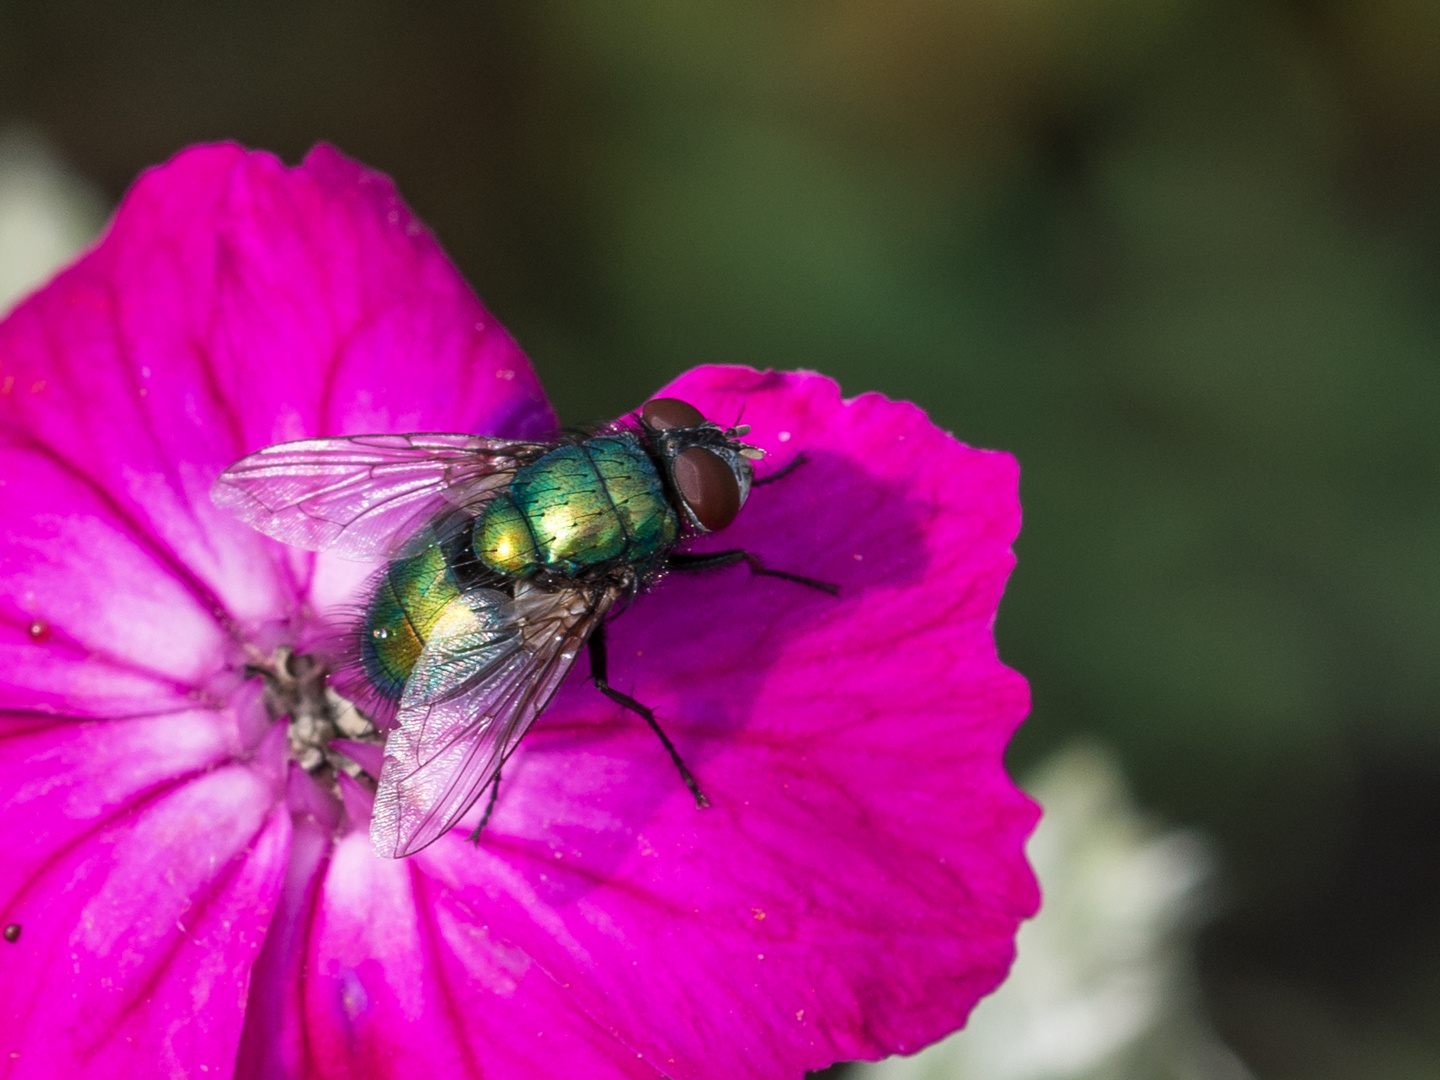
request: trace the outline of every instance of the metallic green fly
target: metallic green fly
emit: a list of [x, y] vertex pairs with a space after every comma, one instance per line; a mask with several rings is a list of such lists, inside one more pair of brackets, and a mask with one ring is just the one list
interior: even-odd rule
[[241, 460], [219, 476], [213, 500], [268, 536], [301, 548], [387, 564], [375, 579], [353, 638], [360, 671], [387, 737], [370, 833], [376, 853], [388, 858], [413, 854], [445, 834], [490, 789], [481, 828], [496, 804], [502, 766], [555, 692], [582, 647], [588, 645], [593, 682], [607, 696], [644, 719], [660, 739], [700, 807], [708, 801], [650, 709], [608, 684], [604, 625], [614, 606], [652, 584], [669, 569], [700, 569], [748, 562], [750, 570], [833, 592], [834, 586], [768, 568], [743, 549], [693, 555], [677, 550], [687, 539], [727, 527], [748, 498], [754, 480], [750, 463], [764, 452], [739, 441], [748, 428], [721, 429], [684, 401], [657, 397], [643, 406], [633, 424], [620, 423], [569, 440], [515, 441], [451, 434], [380, 435], [305, 440], [268, 447]]

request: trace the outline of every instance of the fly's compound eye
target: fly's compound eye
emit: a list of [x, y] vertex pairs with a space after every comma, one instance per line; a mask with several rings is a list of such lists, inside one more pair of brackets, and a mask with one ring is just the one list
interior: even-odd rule
[[730, 465], [716, 453], [702, 447], [691, 447], [673, 458], [672, 471], [675, 484], [696, 521], [707, 531], [717, 531], [729, 525], [739, 512], [742, 502], [740, 485]]
[[645, 403], [641, 409], [641, 420], [653, 431], [664, 431], [673, 429], [698, 427], [706, 422], [702, 414], [693, 406], [681, 400], [672, 398], [656, 398]]

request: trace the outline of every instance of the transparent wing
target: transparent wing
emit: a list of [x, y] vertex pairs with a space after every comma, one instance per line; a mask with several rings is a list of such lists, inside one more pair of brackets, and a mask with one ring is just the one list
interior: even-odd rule
[[330, 550], [344, 557], [369, 561], [395, 554], [416, 531], [443, 509], [459, 505], [474, 513], [504, 487], [517, 466], [547, 449], [548, 445], [454, 434], [413, 434], [301, 440], [268, 447], [244, 458], [221, 474], [212, 490], [212, 500], [250, 526], [281, 542], [309, 550]]
[[514, 600], [499, 591], [484, 589], [464, 594], [449, 604], [432, 631], [403, 692], [395, 726], [388, 735], [371, 828], [372, 846], [380, 857], [403, 857], [421, 850], [452, 828], [479, 798], [554, 693], [581, 648], [620, 594], [615, 588], [544, 591], [521, 584]]

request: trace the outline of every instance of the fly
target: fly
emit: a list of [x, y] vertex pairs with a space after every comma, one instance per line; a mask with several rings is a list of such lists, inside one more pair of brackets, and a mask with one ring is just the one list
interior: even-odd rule
[[213, 501], [266, 535], [294, 546], [387, 565], [374, 580], [355, 634], [358, 666], [387, 734], [370, 835], [376, 853], [386, 858], [412, 855], [445, 834], [489, 791], [476, 839], [496, 804], [502, 767], [553, 695], [583, 646], [588, 649], [593, 683], [604, 695], [644, 719], [660, 740], [699, 807], [709, 802], [651, 709], [608, 684], [605, 630], [606, 615], [672, 569], [703, 569], [745, 562], [755, 572], [836, 594], [836, 586], [767, 567], [744, 549], [698, 554], [676, 550], [688, 539], [728, 527], [743, 506], [752, 486], [778, 478], [754, 481], [751, 462], [765, 453], [740, 441], [748, 428], [722, 429], [685, 401], [661, 397], [647, 402], [633, 421], [567, 440], [515, 441], [454, 434], [375, 435], [304, 440], [271, 446], [241, 460], [218, 477]]

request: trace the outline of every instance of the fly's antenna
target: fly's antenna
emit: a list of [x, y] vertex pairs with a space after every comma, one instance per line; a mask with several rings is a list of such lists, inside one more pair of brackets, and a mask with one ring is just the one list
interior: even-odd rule
[[744, 436], [748, 434], [751, 429], [749, 425], [737, 425], [724, 432], [725, 437], [732, 445], [732, 449], [747, 459], [758, 460], [764, 457], [766, 452], [762, 449], [738, 441]]
[[742, 400], [739, 411], [734, 422], [725, 433], [726, 437], [733, 440], [737, 440], [750, 432], [751, 426], [739, 423], [743, 418], [747, 402]]

